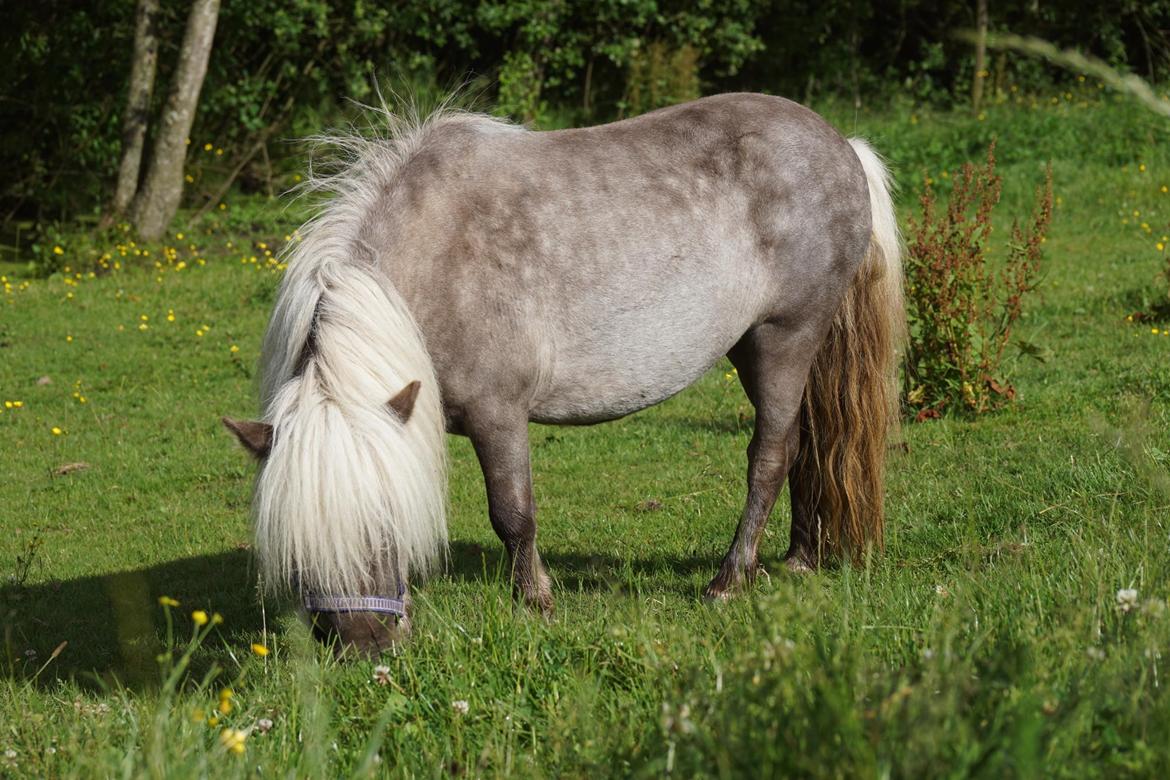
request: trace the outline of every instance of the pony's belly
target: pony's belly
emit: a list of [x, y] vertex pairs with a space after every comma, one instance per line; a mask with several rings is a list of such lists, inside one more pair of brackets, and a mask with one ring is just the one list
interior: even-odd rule
[[[534, 422], [557, 424], [587, 424], [616, 419], [664, 401], [694, 383], [735, 344], [750, 325], [737, 323], [736, 327], [681, 334], [667, 326], [660, 326], [657, 333], [642, 331], [647, 339], [629, 343], [614, 340], [603, 349], [558, 354], [552, 375], [533, 401], [529, 416]], [[664, 333], [687, 338], [661, 339]]]

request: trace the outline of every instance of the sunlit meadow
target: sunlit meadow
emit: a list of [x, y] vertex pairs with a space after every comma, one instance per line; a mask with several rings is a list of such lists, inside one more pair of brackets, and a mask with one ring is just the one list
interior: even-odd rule
[[[1056, 203], [1040, 289], [1026, 306], [1019, 336], [1035, 348], [1014, 357], [1015, 405], [977, 420], [946, 418], [904, 427], [889, 479], [887, 549], [867, 567], [792, 577], [778, 564], [787, 542], [788, 508], [778, 508], [764, 544], [766, 575], [738, 601], [712, 607], [699, 599], [738, 520], [752, 411], [726, 364], [661, 407], [597, 428], [531, 427], [542, 553], [556, 582], [557, 616], [549, 622], [513, 607], [500, 547], [487, 522], [481, 479], [467, 441], [451, 438], [451, 538], [447, 572], [416, 591], [415, 640], [376, 662], [337, 663], [312, 643], [289, 605], [262, 599], [249, 547], [248, 500], [253, 466], [217, 420], [255, 413], [255, 366], [265, 318], [305, 206], [232, 195], [198, 222], [187, 215], [162, 245], [138, 246], [128, 232], [68, 233], [37, 250], [60, 271], [39, 279], [21, 261], [0, 265], [0, 544], [5, 673], [0, 688], [0, 775], [17, 777], [126, 776], [661, 776], [938, 776], [1165, 776], [1170, 770], [1170, 700], [1164, 655], [1170, 648], [1170, 304], [1166, 249], [1170, 241], [1170, 156], [1166, 127], [1087, 82], [1052, 96], [1009, 94], [977, 116], [906, 108], [875, 116], [821, 106], [843, 131], [867, 135], [892, 159], [907, 217], [926, 178], [945, 195], [947, 179], [995, 135], [1006, 192], [995, 223], [1003, 235], [1053, 161]], [[215, 157], [215, 142], [195, 139], [195, 153]]]

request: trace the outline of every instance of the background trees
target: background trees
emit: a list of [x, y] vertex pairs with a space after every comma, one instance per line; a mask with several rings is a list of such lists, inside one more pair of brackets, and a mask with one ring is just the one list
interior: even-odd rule
[[219, 12], [219, 0], [193, 0], [170, 92], [159, 119], [150, 165], [133, 201], [133, 219], [139, 234], [145, 239], [154, 240], [162, 235], [178, 208], [183, 188], [183, 166], [190, 132], [207, 68]]
[[[806, 100], [838, 95], [860, 106], [882, 104], [893, 97], [929, 104], [967, 103], [977, 82], [984, 99], [1011, 83], [1027, 88], [1068, 77], [1033, 59], [992, 52], [979, 79], [971, 45], [952, 34], [978, 24], [975, 0], [702, 0], [403, 0], [395, 3], [366, 0], [236, 0], [223, 6], [192, 129], [193, 149], [210, 142], [218, 152], [205, 180], [193, 182], [184, 195], [189, 206], [212, 205], [225, 182], [248, 189], [271, 188], [272, 158], [282, 156], [271, 140], [308, 134], [338, 119], [346, 97], [370, 100], [375, 80], [435, 94], [470, 80], [472, 91], [514, 116], [546, 126], [603, 121], [704, 92], [738, 89], [763, 90]], [[125, 192], [144, 172], [129, 170], [140, 117], [159, 115], [167, 90], [143, 91], [144, 78], [132, 78], [138, 13], [126, 0], [56, 0], [44, 3], [5, 3], [0, 20], [0, 160], [7, 175], [0, 182], [0, 230], [12, 222], [95, 217], [103, 207], [124, 208]], [[1088, 4], [1067, 0], [999, 0], [989, 3], [989, 28], [1041, 36], [1060, 45], [1073, 45], [1155, 80], [1165, 76], [1170, 58], [1170, 0]], [[157, 81], [173, 84], [192, 0], [150, 0], [157, 29]], [[146, 127], [147, 147], [163, 127]]]

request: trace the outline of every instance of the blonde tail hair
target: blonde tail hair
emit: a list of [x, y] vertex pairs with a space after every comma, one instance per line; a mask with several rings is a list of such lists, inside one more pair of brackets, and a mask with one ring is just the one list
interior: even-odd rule
[[890, 193], [890, 177], [885, 165], [864, 140], [849, 139], [867, 177], [872, 217], [872, 233], [868, 250], [812, 366], [802, 404], [800, 449], [793, 471], [808, 499], [805, 508], [816, 532], [811, 541], [819, 548], [818, 561], [826, 558], [860, 563], [870, 548], [883, 546], [884, 508], [884, 473], [888, 439], [898, 426], [897, 351], [905, 331], [905, 315], [902, 291], [901, 243]]

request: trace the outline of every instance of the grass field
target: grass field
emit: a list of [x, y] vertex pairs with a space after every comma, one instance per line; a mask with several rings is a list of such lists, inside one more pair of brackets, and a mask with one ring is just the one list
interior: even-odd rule
[[[909, 216], [923, 175], [940, 182], [997, 134], [1006, 185], [1001, 224], [1023, 215], [1051, 157], [1058, 201], [1042, 288], [1026, 311], [1021, 336], [1043, 348], [1045, 361], [1018, 360], [1015, 406], [978, 420], [947, 419], [907, 425], [889, 476], [887, 550], [867, 567], [792, 577], [778, 563], [787, 543], [788, 506], [777, 509], [762, 549], [769, 576], [738, 600], [711, 607], [699, 599], [731, 536], [741, 507], [751, 408], [721, 365], [677, 398], [626, 420], [590, 428], [531, 427], [541, 550], [556, 582], [557, 618], [550, 623], [513, 607], [500, 546], [489, 526], [480, 474], [467, 441], [451, 438], [451, 550], [447, 572], [416, 591], [415, 640], [377, 675], [371, 662], [337, 664], [313, 644], [289, 607], [258, 599], [247, 514], [252, 466], [217, 418], [255, 413], [253, 365], [279, 273], [265, 259], [295, 228], [297, 214], [263, 201], [229, 202], [221, 216], [143, 257], [118, 237], [62, 239], [60, 260], [72, 273], [28, 280], [23, 265], [0, 266], [10, 290], [0, 298], [0, 402], [0, 531], [5, 660], [0, 692], [0, 775], [17, 777], [355, 775], [442, 776], [1166, 776], [1170, 771], [1170, 680], [1162, 663], [1170, 642], [1170, 321], [1156, 319], [1168, 285], [1155, 277], [1166, 262], [1156, 245], [1170, 229], [1170, 148], [1163, 129], [1125, 105], [1073, 94], [990, 108], [984, 117], [906, 112], [871, 116], [828, 110], [842, 129], [869, 135], [894, 161]], [[121, 270], [73, 279], [104, 248]], [[194, 609], [221, 616], [195, 632]]]

